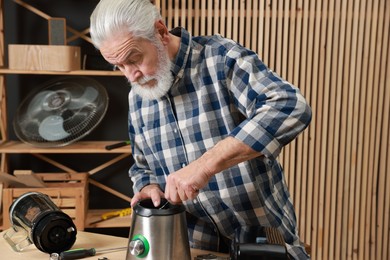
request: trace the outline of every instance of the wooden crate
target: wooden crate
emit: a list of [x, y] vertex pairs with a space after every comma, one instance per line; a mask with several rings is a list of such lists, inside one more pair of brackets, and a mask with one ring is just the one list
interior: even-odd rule
[[81, 52], [80, 47], [76, 46], [60, 45], [35, 45], [13, 44], [8, 45], [9, 65], [9, 69], [28, 70], [38, 70], [61, 71], [81, 70]]
[[63, 173], [34, 173], [43, 180], [46, 185], [44, 188], [35, 188], [31, 187], [25, 188], [4, 188], [3, 193], [3, 229], [10, 227], [10, 223], [9, 208], [13, 201], [26, 192], [34, 191], [43, 193], [48, 195], [52, 200], [61, 210], [72, 218], [78, 230], [84, 230], [88, 206], [88, 173], [79, 173], [75, 174]]

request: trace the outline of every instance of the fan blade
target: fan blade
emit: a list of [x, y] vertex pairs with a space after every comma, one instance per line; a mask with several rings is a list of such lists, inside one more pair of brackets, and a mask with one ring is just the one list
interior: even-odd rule
[[87, 104], [89, 103], [93, 103], [95, 101], [99, 94], [97, 90], [95, 88], [88, 86], [87, 86], [84, 93], [79, 97], [77, 98], [72, 97], [72, 98], [69, 105], [68, 106], [69, 109], [78, 109], [83, 107]]
[[35, 115], [41, 113], [42, 109], [42, 105], [44, 100], [46, 99], [44, 98], [50, 94], [52, 94], [56, 92], [54, 91], [50, 91], [46, 90], [36, 94], [32, 99], [28, 105], [27, 108], [26, 112], [28, 116], [35, 117]]
[[39, 126], [39, 133], [41, 137], [48, 141], [58, 141], [63, 139], [69, 136], [71, 134], [67, 132], [66, 132], [63, 127], [63, 123], [64, 121], [62, 117], [53, 115], [54, 116], [49, 116], [43, 120]]

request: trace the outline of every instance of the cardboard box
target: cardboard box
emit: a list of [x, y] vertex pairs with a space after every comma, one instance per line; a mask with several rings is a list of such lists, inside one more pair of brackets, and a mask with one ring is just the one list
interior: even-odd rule
[[43, 193], [48, 195], [55, 204], [65, 213], [70, 217], [71, 217], [75, 225], [78, 230], [84, 230], [88, 207], [88, 173], [78, 173], [74, 174], [64, 173], [34, 173], [43, 180], [46, 185], [44, 188], [35, 188], [31, 187], [23, 188], [3, 188], [3, 228], [5, 229], [10, 227], [10, 223], [9, 208], [13, 201], [25, 193], [34, 191]]
[[37, 70], [60, 71], [64, 71], [81, 70], [81, 52], [80, 47], [76, 46], [58, 45], [31, 45], [11, 44], [8, 46], [9, 62], [9, 69], [26, 70]]

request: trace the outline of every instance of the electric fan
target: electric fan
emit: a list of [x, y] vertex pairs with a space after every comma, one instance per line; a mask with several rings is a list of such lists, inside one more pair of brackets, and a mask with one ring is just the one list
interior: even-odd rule
[[36, 91], [28, 95], [22, 102], [18, 108], [13, 123], [15, 134], [22, 141], [29, 144], [40, 147], [54, 147], [65, 146], [74, 142], [82, 138], [91, 132], [102, 120], [108, 108], [108, 95], [104, 86], [92, 78], [84, 77], [69, 77], [46, 82]]

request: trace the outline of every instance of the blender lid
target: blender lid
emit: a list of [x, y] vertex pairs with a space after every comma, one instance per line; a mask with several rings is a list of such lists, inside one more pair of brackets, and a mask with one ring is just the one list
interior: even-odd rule
[[140, 201], [134, 206], [133, 210], [136, 214], [144, 217], [159, 216], [167, 216], [177, 214], [185, 211], [185, 209], [184, 205], [180, 204], [173, 204], [169, 203], [166, 199], [162, 198], [161, 202], [159, 207], [155, 207], [151, 199], [145, 199]]

